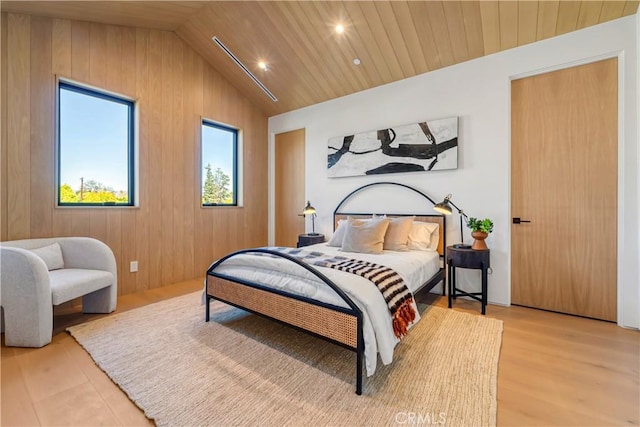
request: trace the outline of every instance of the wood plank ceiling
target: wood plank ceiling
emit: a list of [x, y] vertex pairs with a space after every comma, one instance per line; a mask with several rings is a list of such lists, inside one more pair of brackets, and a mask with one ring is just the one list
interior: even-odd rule
[[[636, 13], [640, 1], [475, 1], [176, 1], [46, 2], [2, 1], [1, 11], [35, 14], [132, 26], [157, 28], [174, 31], [197, 51], [230, 82], [270, 116], [300, 108], [508, 49], [559, 35]], [[271, 101], [261, 90], [211, 39], [217, 36], [277, 98], [278, 102]], [[333, 30], [338, 23], [344, 26], [344, 34], [338, 34]], [[262, 61], [268, 65], [268, 71], [261, 70], [257, 64]]]

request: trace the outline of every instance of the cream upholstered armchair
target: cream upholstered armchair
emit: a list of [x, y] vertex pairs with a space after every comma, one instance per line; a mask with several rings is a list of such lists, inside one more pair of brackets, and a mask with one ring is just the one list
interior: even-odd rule
[[115, 258], [110, 248], [99, 240], [83, 237], [61, 237], [0, 242], [0, 303], [3, 314], [2, 323], [6, 346], [41, 347], [51, 342], [53, 322], [53, 306], [83, 296], [83, 313], [109, 313], [115, 310], [117, 299], [117, 272]]

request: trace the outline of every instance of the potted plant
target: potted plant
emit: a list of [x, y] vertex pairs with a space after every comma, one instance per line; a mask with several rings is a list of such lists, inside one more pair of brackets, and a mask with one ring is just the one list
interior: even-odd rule
[[492, 232], [493, 228], [493, 222], [487, 218], [483, 219], [479, 219], [472, 217], [467, 220], [467, 227], [472, 230], [471, 236], [475, 239], [472, 245], [472, 249], [479, 250], [487, 250], [488, 248], [484, 240], [487, 238], [488, 234]]

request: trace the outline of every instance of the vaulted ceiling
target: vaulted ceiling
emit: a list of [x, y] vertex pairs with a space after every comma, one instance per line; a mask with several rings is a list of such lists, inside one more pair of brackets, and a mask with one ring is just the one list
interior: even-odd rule
[[[1, 1], [1, 11], [32, 14], [121, 25], [154, 28], [173, 31], [197, 51], [230, 82], [270, 116], [438, 69], [475, 58], [559, 35], [636, 13], [640, 1], [475, 1], [145, 1]], [[211, 40], [215, 35], [279, 100], [274, 102]], [[334, 27], [342, 24], [345, 32], [337, 34]], [[260, 61], [267, 65], [266, 71], [257, 66]]]

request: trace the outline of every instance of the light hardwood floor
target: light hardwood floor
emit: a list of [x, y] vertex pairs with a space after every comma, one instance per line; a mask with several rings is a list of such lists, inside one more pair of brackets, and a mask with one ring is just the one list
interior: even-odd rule
[[[621, 328], [609, 323], [519, 307], [502, 307], [490, 305], [486, 315], [504, 320], [504, 330], [498, 377], [498, 425], [588, 426], [639, 425], [640, 380], [639, 382], [640, 332]], [[54, 322], [55, 335], [51, 344], [40, 349], [1, 348], [1, 422], [2, 426], [25, 425], [66, 425], [87, 426], [110, 425], [149, 425], [153, 424], [91, 360], [87, 353], [63, 330], [67, 327], [100, 316], [79, 314], [77, 303], [56, 308]], [[195, 280], [120, 297], [118, 303], [119, 312], [201, 289], [202, 280]], [[453, 309], [479, 314], [479, 303], [458, 299]], [[432, 294], [420, 298], [424, 302], [432, 302], [436, 305], [446, 307], [446, 299]]]

